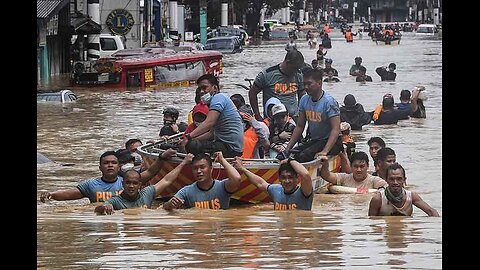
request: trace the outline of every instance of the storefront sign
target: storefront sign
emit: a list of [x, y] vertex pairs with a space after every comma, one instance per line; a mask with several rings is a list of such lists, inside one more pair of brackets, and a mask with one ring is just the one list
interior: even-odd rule
[[106, 23], [111, 32], [118, 35], [125, 35], [130, 31], [133, 26], [135, 21], [134, 20], [132, 14], [126, 10], [122, 9], [114, 9], [107, 17]]

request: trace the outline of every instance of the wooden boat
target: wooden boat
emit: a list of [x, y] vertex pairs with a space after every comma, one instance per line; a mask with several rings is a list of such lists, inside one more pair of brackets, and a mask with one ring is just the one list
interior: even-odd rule
[[[279, 159], [244, 159], [244, 166], [252, 172], [261, 177], [269, 183], [279, 183], [278, 176]], [[240, 188], [232, 196], [233, 199], [243, 202], [254, 203], [261, 203], [272, 202], [268, 193], [258, 190], [254, 185], [250, 183], [245, 175], [241, 173], [241, 181]], [[191, 166], [185, 166], [182, 170], [176, 181], [160, 194], [159, 198], [168, 198], [174, 195], [182, 187], [193, 183], [194, 179]], [[326, 186], [326, 182], [320, 178], [321, 161], [317, 159], [313, 161], [302, 163], [310, 173], [314, 190], [316, 193]], [[157, 156], [165, 150], [160, 149], [162, 142], [155, 142], [157, 143], [144, 145], [137, 150], [142, 157], [145, 163], [149, 166], [159, 157]], [[176, 157], [174, 157], [170, 160], [164, 163], [163, 167], [155, 177], [150, 180], [150, 184], [154, 184], [161, 180], [164, 176], [178, 165], [186, 155], [178, 152]], [[218, 162], [213, 162], [213, 179], [223, 179], [227, 177], [225, 171]], [[333, 172], [339, 172], [341, 162], [339, 156], [333, 156], [329, 163], [329, 170]]]
[[176, 46], [178, 47], [149, 47], [134, 49], [129, 49], [121, 50], [115, 53], [112, 58], [101, 58], [97, 60], [85, 61], [76, 61], [73, 65], [71, 79], [73, 85], [92, 86], [101, 86], [111, 88], [119, 88], [124, 89], [128, 87], [154, 88], [171, 87], [185, 87], [195, 83], [195, 80], [202, 75], [208, 73], [218, 76], [222, 73], [222, 53], [215, 51], [198, 50], [197, 48]]

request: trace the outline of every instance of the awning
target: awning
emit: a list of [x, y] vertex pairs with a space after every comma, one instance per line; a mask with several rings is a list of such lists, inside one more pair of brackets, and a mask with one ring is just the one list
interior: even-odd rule
[[76, 18], [72, 18], [72, 26], [75, 33], [76, 34], [100, 34], [101, 30], [101, 26], [99, 24], [87, 17], [80, 17]]
[[64, 6], [70, 2], [70, 0], [37, 0], [37, 19], [48, 19], [59, 12], [59, 10], [63, 8]]

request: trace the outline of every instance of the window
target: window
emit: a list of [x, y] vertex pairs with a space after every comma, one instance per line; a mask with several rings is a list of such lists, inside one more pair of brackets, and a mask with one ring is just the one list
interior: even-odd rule
[[105, 51], [111, 50], [112, 51], [117, 50], [117, 46], [115, 40], [112, 38], [100, 38], [100, 41], [101, 49]]

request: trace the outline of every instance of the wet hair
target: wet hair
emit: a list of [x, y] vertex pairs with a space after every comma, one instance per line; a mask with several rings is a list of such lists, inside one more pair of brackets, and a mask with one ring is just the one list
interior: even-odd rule
[[308, 69], [303, 73], [304, 79], [305, 80], [307, 78], [312, 78], [316, 81], [322, 81], [323, 77], [323, 70], [317, 69]]
[[302, 53], [300, 51], [296, 50], [289, 50], [285, 56], [284, 61], [288, 63], [289, 65], [302, 66], [304, 62], [304, 57]]
[[297, 173], [294, 169], [290, 163], [291, 162], [289, 162], [281, 164], [278, 170], [279, 175], [284, 171], [290, 172], [294, 175], [295, 175], [296, 177]]
[[211, 155], [209, 155], [205, 153], [199, 153], [194, 156], [192, 160], [192, 164], [203, 159], [205, 159], [209, 165], [209, 167], [212, 167], [213, 162], [210, 156]]
[[129, 174], [134, 173], [139, 176], [139, 182], [141, 182], [140, 180], [141, 176], [140, 172], [139, 172], [136, 170], [132, 168], [133, 169], [126, 170], [128, 171], [123, 172], [123, 178], [124, 178]]
[[230, 98], [233, 102], [237, 109], [238, 109], [244, 105], [246, 104], [244, 97], [240, 94], [233, 94]]
[[377, 156], [377, 160], [380, 161], [385, 161], [387, 157], [387, 156], [392, 155], [396, 156], [396, 154], [394, 150], [388, 147], [384, 147], [379, 150], [378, 149]]
[[365, 161], [367, 165], [369, 164], [369, 160], [368, 156], [365, 152], [359, 151], [352, 153], [352, 154], [350, 158], [351, 163], [352, 163], [357, 160], [361, 161]]
[[399, 169], [401, 169], [403, 172], [404, 179], [406, 179], [406, 173], [404, 168], [398, 163], [396, 162], [392, 164], [387, 168], [386, 175], [388, 179], [389, 172], [392, 171]]
[[216, 77], [212, 74], [211, 74], [208, 73], [201, 76], [196, 80], [196, 84], [198, 85], [201, 81], [206, 80], [211, 84], [218, 87], [219, 89], [219, 83], [217, 77]]
[[371, 145], [371, 144], [375, 143], [379, 144], [383, 149], [386, 145], [383, 139], [379, 137], [373, 137], [369, 139], [367, 143], [370, 147]]
[[200, 95], [202, 90], [201, 88], [197, 88], [195, 92], [195, 102], [196, 104], [200, 103], [201, 99], [201, 95]]
[[115, 151], [108, 151], [104, 152], [100, 157], [99, 162], [100, 166], [102, 164], [102, 160], [104, 157], [112, 155], [116, 157], [118, 161], [118, 158]]
[[405, 89], [403, 90], [401, 90], [400, 95], [400, 100], [409, 101], [410, 101], [411, 97], [411, 92], [409, 90]]
[[125, 149], [127, 149], [131, 146], [130, 145], [134, 144], [138, 142], [141, 144], [144, 144], [138, 139], [129, 139], [125, 144]]

